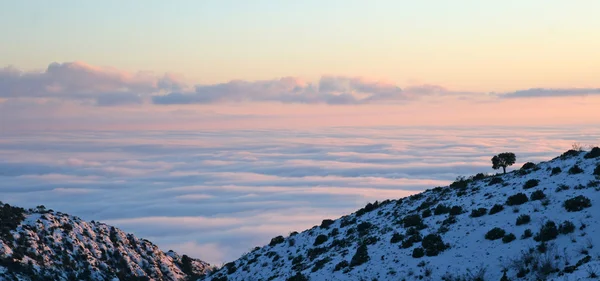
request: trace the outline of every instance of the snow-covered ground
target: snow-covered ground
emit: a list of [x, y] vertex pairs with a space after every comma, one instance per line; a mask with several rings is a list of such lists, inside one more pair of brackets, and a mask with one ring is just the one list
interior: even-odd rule
[[[369, 205], [360, 211], [299, 233], [292, 233], [287, 237], [274, 238], [269, 245], [259, 248], [226, 265], [203, 280], [221, 281], [226, 280], [418, 280], [500, 280], [505, 273], [507, 280], [597, 280], [600, 273], [600, 179], [593, 174], [600, 164], [600, 157], [585, 159], [586, 151], [574, 156], [559, 158], [537, 164], [535, 168], [518, 170], [507, 174], [475, 180], [467, 180], [468, 184], [462, 189], [459, 184], [431, 189], [419, 194], [398, 200], [388, 200]], [[413, 252], [423, 244], [417, 237], [425, 237], [429, 234], [439, 234], [448, 247], [436, 256], [413, 257]], [[578, 196], [588, 198], [592, 206], [576, 211], [567, 211], [564, 202]], [[547, 228], [550, 236], [536, 237], [548, 221], [553, 221], [561, 233], [554, 239], [551, 227]], [[421, 231], [405, 226], [405, 217], [416, 214], [422, 221]], [[526, 194], [527, 202], [517, 205], [507, 204], [508, 197], [519, 193]], [[486, 240], [486, 233], [497, 226], [505, 232], [501, 239]], [[463, 211], [450, 215], [437, 205], [458, 206]], [[479, 208], [486, 208], [486, 214], [479, 217], [471, 217], [471, 211]], [[529, 215], [530, 222], [517, 225], [516, 220], [520, 215]], [[356, 257], [361, 245], [366, 245], [367, 253], [362, 260]], [[497, 204], [504, 208], [500, 211], [490, 215], [490, 209]], [[525, 184], [531, 180], [539, 180], [537, 186], [524, 188]], [[407, 242], [413, 233], [418, 233], [412, 246]], [[425, 210], [432, 210], [432, 216], [422, 218]], [[493, 178], [503, 179], [501, 183], [489, 184]], [[534, 191], [538, 197], [543, 191], [544, 199], [532, 198]], [[533, 237], [523, 236], [527, 229], [531, 230]], [[574, 226], [572, 232], [565, 222], [571, 222]], [[510, 234], [514, 234], [516, 239], [510, 242]], [[574, 166], [581, 168], [580, 172]]]
[[[25, 210], [1, 204], [2, 216], [2, 225], [7, 226], [11, 221], [19, 225], [9, 233], [3, 230], [0, 242], [0, 280], [91, 280], [152, 280], [183, 280], [194, 274], [201, 274], [210, 266], [201, 261], [181, 256], [174, 252], [164, 253], [155, 245], [144, 239], [139, 239], [118, 229], [102, 223], [83, 221], [77, 217], [45, 209], [41, 206], [35, 209]], [[134, 279], [138, 276], [147, 278]]]

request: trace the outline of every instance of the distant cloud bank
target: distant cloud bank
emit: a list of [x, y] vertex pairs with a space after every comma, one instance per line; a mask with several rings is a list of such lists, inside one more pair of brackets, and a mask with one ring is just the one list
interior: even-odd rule
[[292, 77], [252, 82], [237, 80], [215, 85], [197, 85], [193, 92], [176, 92], [161, 96], [154, 96], [151, 100], [156, 104], [199, 104], [229, 102], [269, 102], [315, 104], [362, 104], [383, 101], [399, 101], [412, 99], [411, 95], [402, 91], [398, 86], [388, 83], [373, 81], [358, 77], [323, 76], [317, 84], [308, 83], [298, 78]]
[[567, 88], [557, 89], [535, 88], [530, 88], [532, 89], [520, 90], [517, 91], [498, 95], [502, 98], [530, 98], [553, 97], [562, 97], [577, 96], [596, 95], [600, 95], [600, 88]]
[[148, 103], [159, 105], [178, 105], [267, 102], [291, 104], [359, 105], [363, 104], [404, 103], [428, 97], [449, 97], [459, 99], [489, 97], [496, 97], [501, 99], [516, 98], [558, 97], [595, 95], [600, 94], [600, 88], [576, 88], [556, 89], [534, 88], [499, 94], [465, 92], [449, 90], [442, 86], [426, 84], [402, 88], [394, 83], [360, 77], [332, 76], [323, 76], [315, 83], [307, 82], [297, 77], [287, 77], [257, 81], [234, 80], [224, 83], [191, 86], [183, 78], [169, 73], [160, 75], [150, 72], [142, 72], [132, 73], [112, 68], [95, 66], [80, 62], [66, 62], [64, 63], [51, 63], [44, 71], [23, 71], [11, 66], [0, 69], [0, 98], [9, 99], [44, 99], [76, 101], [86, 104], [100, 106], [124, 106]]
[[43, 71], [21, 71], [14, 67], [7, 67], [0, 69], [0, 98], [27, 98], [50, 99], [92, 101], [97, 105], [102, 106], [141, 104], [144, 96], [158, 92], [178, 90], [183, 85], [176, 76], [167, 74], [160, 76], [147, 72], [130, 73], [111, 68], [94, 66], [81, 62], [69, 62], [65, 63], [52, 63]]

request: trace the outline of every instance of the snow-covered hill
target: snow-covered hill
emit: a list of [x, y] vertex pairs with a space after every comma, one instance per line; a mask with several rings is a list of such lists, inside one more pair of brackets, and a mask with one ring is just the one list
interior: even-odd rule
[[323, 220], [321, 224], [303, 232], [273, 238], [267, 246], [259, 247], [200, 280], [224, 281], [241, 280], [442, 280], [599, 280], [600, 270], [600, 149], [594, 148], [591, 152], [569, 151], [550, 161], [537, 164], [527, 163], [522, 168], [504, 175], [478, 175], [458, 180], [449, 186], [434, 188], [406, 198], [372, 203], [352, 214], [335, 220]]
[[0, 203], [0, 280], [115, 280], [191, 280], [196, 279], [208, 270], [209, 265], [204, 262], [180, 255], [171, 251], [164, 253], [149, 241], [137, 238], [118, 229], [102, 223], [94, 222], [86, 222], [76, 217], [46, 209], [42, 206], [28, 210]]

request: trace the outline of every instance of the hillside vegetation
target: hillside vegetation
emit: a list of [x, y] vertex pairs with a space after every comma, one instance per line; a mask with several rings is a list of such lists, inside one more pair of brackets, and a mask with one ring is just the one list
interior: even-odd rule
[[97, 280], [101, 281], [108, 280], [195, 280], [207, 270], [209, 265], [203, 262], [171, 251], [164, 253], [155, 245], [145, 239], [141, 239], [106, 224], [95, 222], [86, 222], [76, 217], [46, 209], [42, 206], [27, 210], [0, 202], [0, 280], [21, 280], [25, 281], [46, 280]]
[[354, 213], [335, 220], [326, 219], [309, 230], [273, 238], [267, 246], [259, 247], [201, 279], [206, 281], [261, 280], [445, 280], [597, 280], [600, 273], [600, 149], [595, 148], [588, 152], [571, 150], [550, 161], [537, 164], [527, 163], [521, 168], [506, 174], [490, 175], [478, 174], [469, 178], [460, 178], [449, 186], [434, 188], [406, 198], [371, 203]]

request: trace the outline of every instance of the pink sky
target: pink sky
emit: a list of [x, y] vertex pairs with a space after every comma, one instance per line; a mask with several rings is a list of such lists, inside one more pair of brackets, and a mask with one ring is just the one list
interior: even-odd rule
[[308, 82], [300, 77], [288, 77], [257, 81], [238, 80], [219, 84], [193, 84], [178, 76], [148, 72], [131, 73], [113, 68], [99, 67], [80, 62], [51, 64], [44, 71], [22, 71], [14, 67], [0, 69], [0, 106], [2, 117], [0, 125], [3, 130], [42, 129], [129, 129], [175, 130], [210, 129], [292, 128], [340, 126], [412, 126], [535, 125], [594, 124], [600, 120], [600, 88], [539, 88], [534, 84], [531, 88], [499, 93], [493, 89], [483, 92], [469, 92], [437, 85], [397, 85], [387, 80], [362, 77], [322, 76], [318, 82]]

